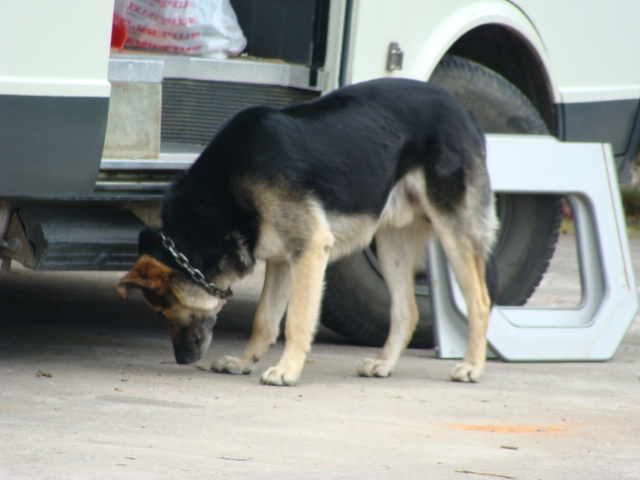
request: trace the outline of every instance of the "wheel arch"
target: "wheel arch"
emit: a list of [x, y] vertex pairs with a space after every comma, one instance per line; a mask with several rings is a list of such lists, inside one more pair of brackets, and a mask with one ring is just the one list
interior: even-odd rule
[[475, 2], [462, 8], [441, 12], [441, 16], [426, 36], [416, 55], [411, 55], [411, 64], [403, 71], [398, 72], [399, 76], [428, 79], [436, 68], [440, 60], [447, 54], [457, 55], [480, 64], [498, 73], [519, 89], [535, 106], [551, 132], [559, 134], [559, 126], [555, 120], [555, 104], [560, 103], [560, 96], [552, 74], [551, 62], [540, 34], [525, 13], [514, 5], [502, 0], [491, 0], [480, 2]]
[[531, 102], [538, 111], [552, 133], [558, 134], [558, 126], [555, 120], [554, 109], [555, 100], [550, 78], [544, 62], [532, 44], [516, 31], [504, 25], [496, 24], [486, 24], [475, 28], [462, 35], [449, 49], [446, 53], [459, 56], [483, 65], [501, 75], [518, 88]]

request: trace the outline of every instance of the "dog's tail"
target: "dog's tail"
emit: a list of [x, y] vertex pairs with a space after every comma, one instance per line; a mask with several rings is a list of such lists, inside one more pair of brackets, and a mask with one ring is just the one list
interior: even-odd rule
[[498, 273], [497, 262], [495, 254], [491, 253], [488, 257], [486, 263], [485, 274], [485, 278], [490, 299], [493, 306], [497, 300], [498, 294]]

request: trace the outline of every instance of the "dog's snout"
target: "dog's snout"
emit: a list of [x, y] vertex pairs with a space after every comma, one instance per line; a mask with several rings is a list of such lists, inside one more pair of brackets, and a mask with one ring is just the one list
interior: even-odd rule
[[202, 354], [199, 352], [195, 352], [190, 350], [174, 348], [174, 352], [176, 363], [182, 365], [187, 365], [192, 364], [196, 362], [201, 358]]
[[186, 326], [180, 327], [173, 326], [172, 333], [175, 359], [178, 364], [191, 364], [197, 362], [208, 349], [211, 343], [215, 321], [215, 316], [202, 319], [192, 318], [192, 323]]

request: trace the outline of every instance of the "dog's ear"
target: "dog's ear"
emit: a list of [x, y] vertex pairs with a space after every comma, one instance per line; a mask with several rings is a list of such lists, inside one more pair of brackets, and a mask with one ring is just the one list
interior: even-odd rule
[[163, 295], [171, 288], [170, 283], [171, 268], [165, 265], [148, 255], [142, 255], [128, 274], [120, 280], [116, 287], [122, 299], [126, 299], [130, 290], [136, 288], [151, 291], [158, 295]]
[[131, 289], [141, 289], [146, 300], [154, 311], [161, 311], [171, 303], [171, 299], [177, 300], [183, 307], [205, 310], [213, 310], [219, 306], [220, 300], [216, 297], [207, 293], [200, 287], [189, 281], [185, 281], [182, 275], [174, 275], [174, 270], [149, 255], [142, 255], [129, 273], [118, 282], [117, 289], [122, 299], [126, 299]]

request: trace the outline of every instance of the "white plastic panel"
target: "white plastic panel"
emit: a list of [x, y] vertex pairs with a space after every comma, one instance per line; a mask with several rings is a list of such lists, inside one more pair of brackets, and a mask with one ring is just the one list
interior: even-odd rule
[[[561, 194], [570, 197], [574, 212], [584, 300], [575, 308], [494, 307], [487, 336], [491, 349], [506, 361], [589, 361], [606, 360], [612, 357], [638, 310], [638, 297], [631, 262], [614, 161], [609, 144], [564, 143], [545, 137], [488, 135], [488, 163], [493, 189], [497, 192], [518, 194], [531, 193]], [[434, 241], [430, 246], [430, 268], [436, 325], [436, 340], [441, 358], [462, 358], [466, 345], [466, 308], [459, 290], [448, 268], [441, 247]]]

